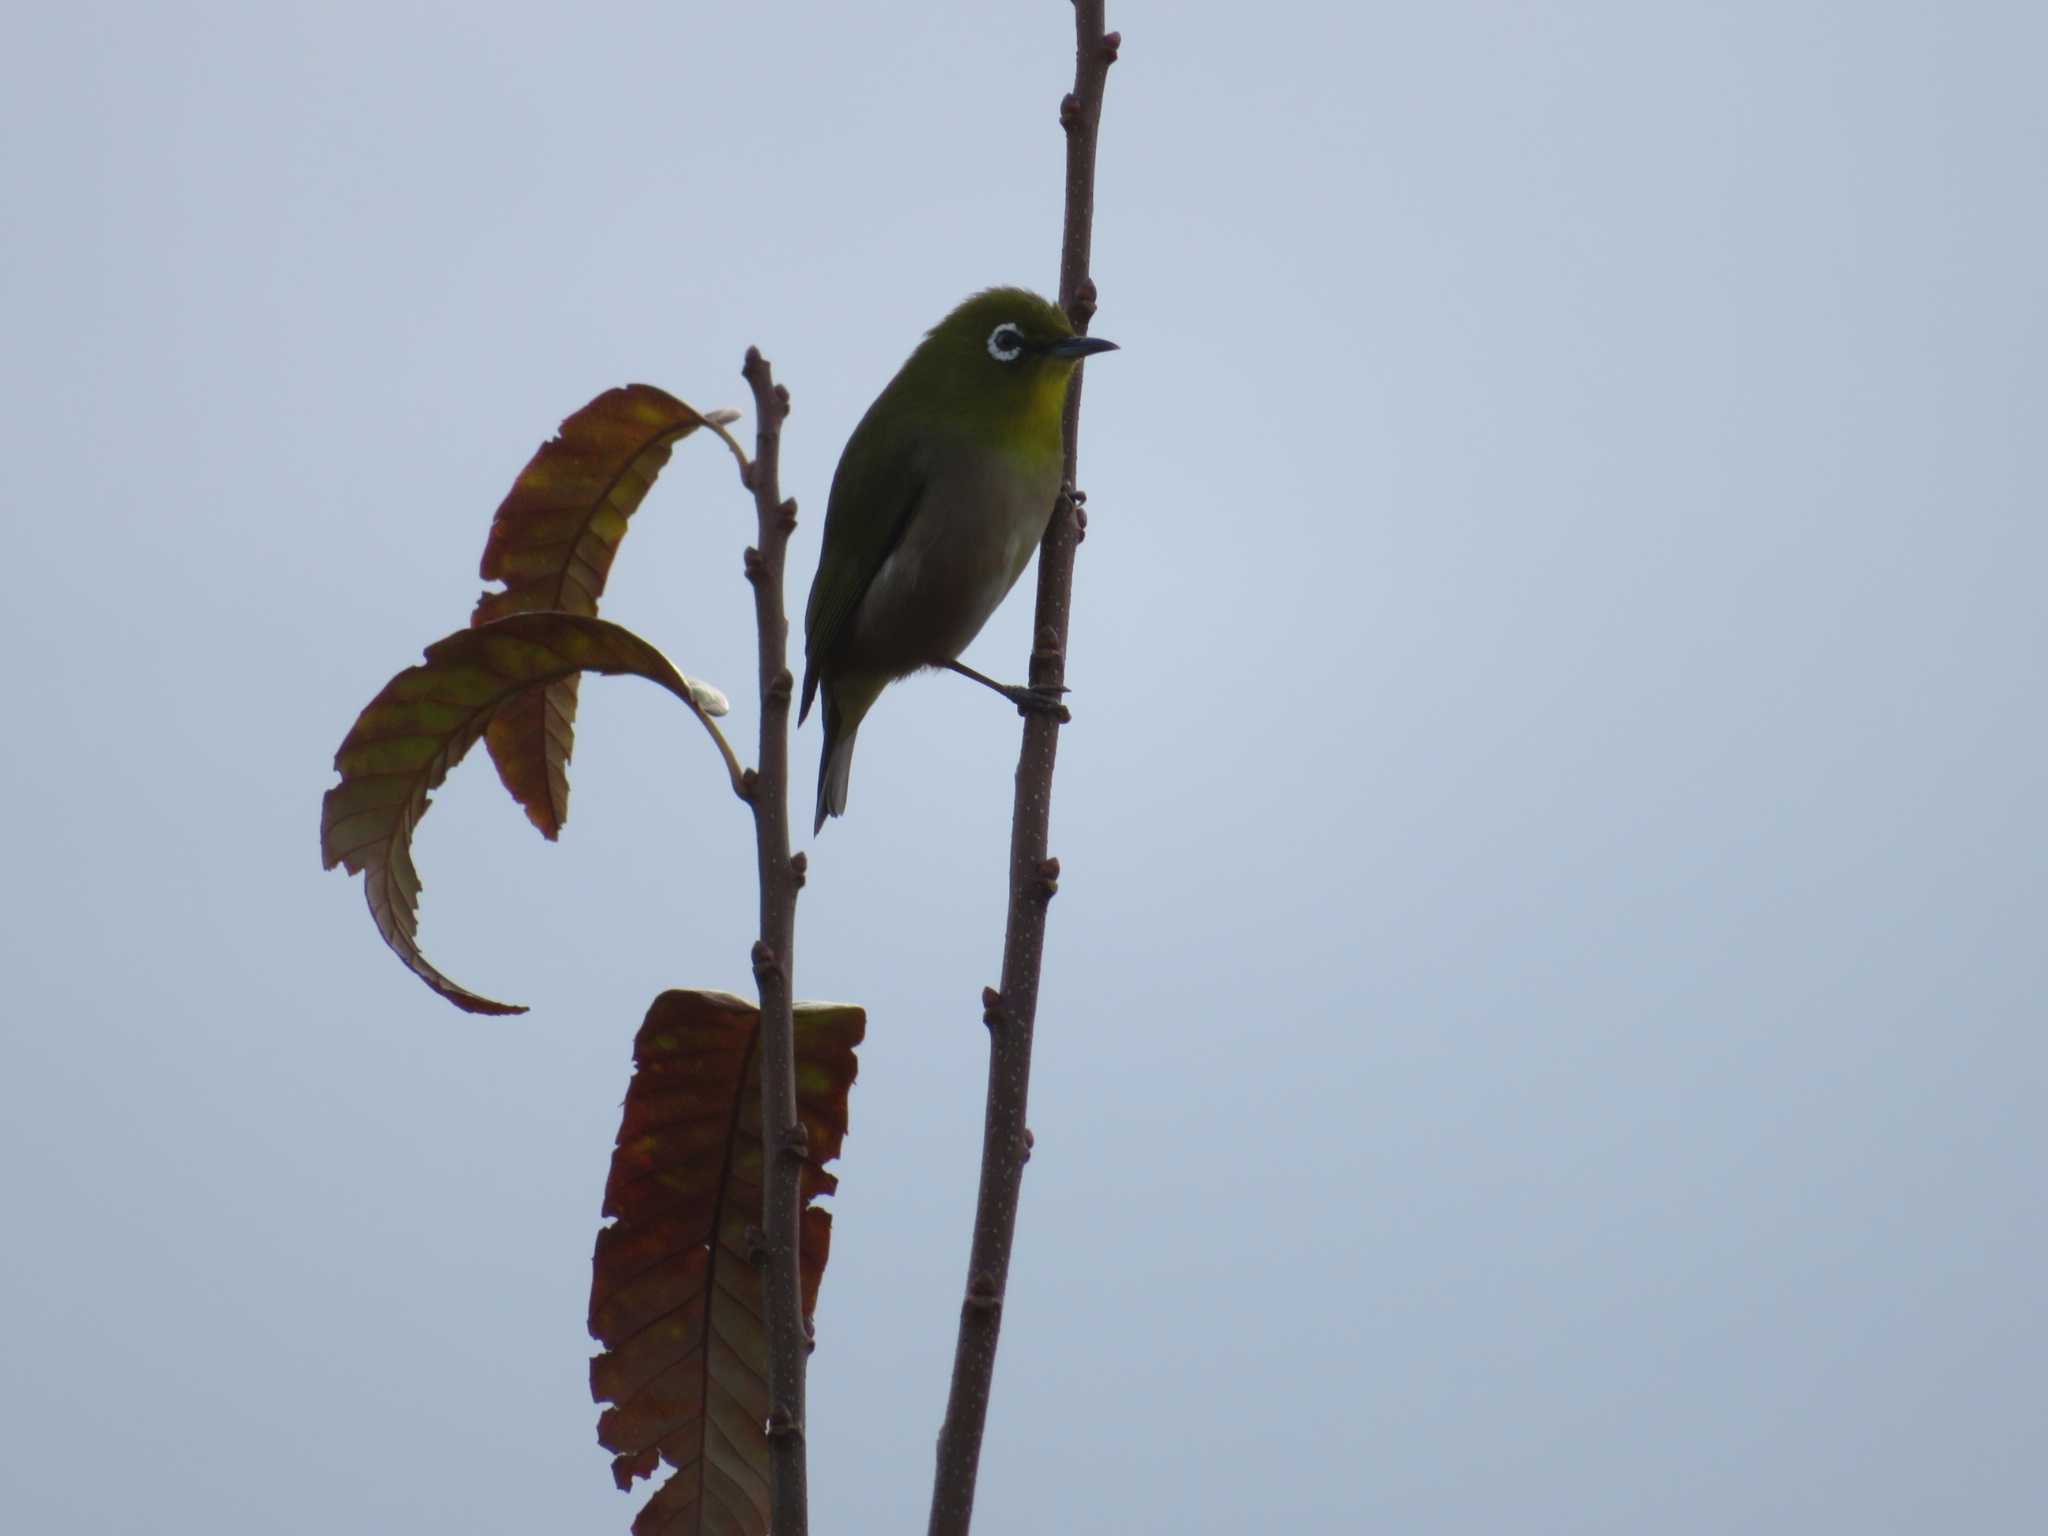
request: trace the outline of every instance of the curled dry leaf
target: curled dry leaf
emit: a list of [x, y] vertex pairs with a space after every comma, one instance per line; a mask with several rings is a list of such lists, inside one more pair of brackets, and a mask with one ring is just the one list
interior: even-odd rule
[[[449, 636], [426, 649], [424, 662], [396, 675], [363, 711], [335, 755], [342, 780], [323, 797], [322, 864], [362, 874], [369, 911], [387, 945], [436, 992], [466, 1011], [495, 1015], [525, 1011], [460, 987], [427, 962], [417, 943], [418, 876], [410, 854], [411, 836], [434, 790], [507, 703], [588, 672], [640, 675], [665, 687], [704, 720], [690, 683], [654, 647], [622, 627], [598, 619], [559, 613], [520, 614]], [[737, 769], [716, 730], [705, 720], [735, 776]]]
[[[615, 1221], [599, 1231], [594, 1259], [589, 1331], [605, 1348], [591, 1366], [593, 1397], [612, 1404], [599, 1418], [599, 1442], [615, 1453], [613, 1476], [622, 1490], [666, 1461], [675, 1469], [634, 1520], [634, 1536], [687, 1532], [765, 1536], [770, 1510], [769, 1359], [761, 1272], [749, 1252], [749, 1235], [759, 1230], [763, 1166], [757, 1006], [722, 992], [668, 991], [654, 1001], [635, 1041], [635, 1062], [605, 1196], [604, 1213]], [[801, 1273], [805, 1316], [813, 1313], [829, 1246], [830, 1215], [809, 1202], [837, 1186], [823, 1165], [839, 1155], [866, 1015], [852, 1004], [796, 1003], [793, 1010], [799, 1117], [808, 1139], [802, 1176]]]
[[[607, 391], [563, 421], [558, 435], [536, 451], [495, 513], [481, 565], [482, 577], [505, 584], [480, 596], [471, 623], [479, 625], [524, 612], [554, 611], [593, 616], [626, 527], [679, 440], [706, 423], [689, 405], [650, 385], [634, 384]], [[502, 782], [543, 835], [555, 839], [567, 817], [569, 762], [580, 679], [575, 674], [512, 701], [490, 721], [485, 740]]]

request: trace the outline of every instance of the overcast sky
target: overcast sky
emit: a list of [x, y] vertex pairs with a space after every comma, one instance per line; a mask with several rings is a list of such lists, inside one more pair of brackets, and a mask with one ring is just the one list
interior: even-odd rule
[[[2047, 9], [2014, 2], [1440, 4], [1111, 4], [1126, 41], [1102, 130], [1097, 329], [1125, 349], [1090, 366], [1082, 461], [1092, 520], [1080, 562], [1052, 844], [1066, 871], [1052, 912], [1024, 1211], [978, 1509], [977, 1532], [1934, 1532], [2046, 1530], [2048, 927], [2048, 446]], [[490, 510], [559, 419], [607, 386], [644, 379], [704, 407], [742, 403], [741, 352], [758, 341], [793, 392], [783, 483], [802, 505], [789, 601], [800, 611], [844, 435], [926, 325], [979, 286], [1055, 283], [1070, 18], [1065, 4], [73, 4], [24, 9], [0, 65], [0, 497], [9, 563], [4, 1057], [0, 1057], [0, 1506], [24, 1533], [623, 1532], [639, 1502], [612, 1489], [586, 1386], [588, 1260], [636, 1022], [665, 985], [750, 987], [751, 830], [692, 721], [643, 682], [586, 687], [564, 841], [535, 837], [480, 758], [455, 773], [420, 835], [425, 947], [458, 981], [534, 1006], [511, 1021], [456, 1014], [381, 949], [354, 880], [319, 870], [316, 823], [334, 746], [382, 682], [467, 617]], [[797, 991], [870, 1009], [810, 1381], [817, 1530], [918, 1529], [964, 1271], [985, 1056], [978, 991], [997, 977], [1016, 715], [957, 678], [923, 677], [887, 693], [862, 732], [849, 815], [811, 843]], [[688, 442], [633, 524], [605, 609], [731, 692], [750, 737], [749, 508], [716, 446]], [[1021, 591], [969, 654], [983, 671], [1021, 677], [1030, 627]], [[798, 805], [809, 805], [817, 722], [797, 737]]]

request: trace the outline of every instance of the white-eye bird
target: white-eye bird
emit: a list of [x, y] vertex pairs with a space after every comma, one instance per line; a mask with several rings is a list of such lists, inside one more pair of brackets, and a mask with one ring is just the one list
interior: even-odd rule
[[954, 667], [1019, 577], [1043, 538], [1061, 488], [1063, 409], [1077, 363], [1116, 344], [1077, 334], [1059, 307], [1021, 288], [1001, 287], [967, 298], [930, 331], [865, 413], [846, 443], [831, 485], [820, 559], [805, 614], [807, 662], [799, 721], [822, 692], [824, 729], [814, 831], [846, 808], [852, 752], [861, 722], [887, 684], [926, 667]]

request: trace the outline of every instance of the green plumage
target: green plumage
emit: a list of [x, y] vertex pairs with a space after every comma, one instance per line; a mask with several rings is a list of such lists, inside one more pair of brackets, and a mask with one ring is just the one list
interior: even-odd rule
[[1020, 288], [997, 288], [972, 296], [933, 328], [866, 412], [847, 443], [832, 482], [819, 565], [805, 616], [807, 664], [800, 721], [822, 692], [824, 733], [815, 830], [844, 810], [854, 737], [862, 720], [886, 684], [917, 670], [956, 660], [1016, 582], [1044, 534], [1061, 485], [1063, 407], [1074, 367], [1085, 356], [1113, 345], [1078, 337], [1059, 308]]

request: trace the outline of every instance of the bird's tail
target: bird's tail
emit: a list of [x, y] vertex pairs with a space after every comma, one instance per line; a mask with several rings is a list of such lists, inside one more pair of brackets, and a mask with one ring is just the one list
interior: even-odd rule
[[827, 817], [843, 815], [846, 809], [854, 742], [861, 723], [888, 679], [878, 674], [853, 673], [837, 676], [822, 685], [823, 744], [820, 762], [814, 835], [821, 830]]
[[840, 729], [837, 713], [828, 699], [818, 782], [814, 835], [819, 832], [828, 816], [843, 815], [846, 809], [852, 757], [858, 726]]

